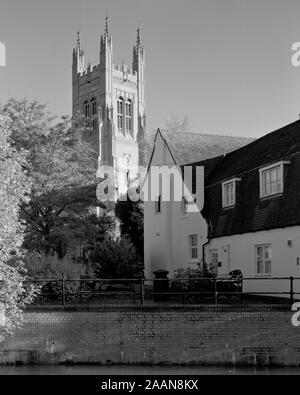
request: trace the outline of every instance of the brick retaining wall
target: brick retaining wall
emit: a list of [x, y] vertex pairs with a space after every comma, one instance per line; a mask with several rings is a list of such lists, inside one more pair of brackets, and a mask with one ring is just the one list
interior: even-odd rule
[[294, 328], [291, 323], [292, 312], [286, 306], [268, 307], [233, 309], [227, 306], [209, 307], [168, 307], [129, 308], [123, 307], [94, 308], [87, 311], [81, 311], [74, 307], [69, 309], [36, 311], [28, 310], [25, 314], [25, 324], [13, 336], [0, 346], [0, 363], [92, 363], [107, 364], [111, 363], [144, 364], [170, 363], [183, 364], [200, 364], [263, 365], [290, 365], [298, 366], [300, 362], [300, 328]]

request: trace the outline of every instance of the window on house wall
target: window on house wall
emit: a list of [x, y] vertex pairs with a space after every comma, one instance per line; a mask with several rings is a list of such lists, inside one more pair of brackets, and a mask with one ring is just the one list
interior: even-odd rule
[[198, 239], [197, 234], [193, 234], [188, 236], [189, 242], [189, 258], [192, 259], [198, 259]]
[[210, 263], [212, 268], [217, 268], [219, 267], [218, 256], [218, 250], [216, 249], [212, 249], [209, 251], [210, 255]]
[[124, 101], [122, 97], [119, 97], [118, 101], [117, 99], [117, 125], [118, 129], [122, 130], [123, 129], [123, 125], [124, 107]]
[[161, 196], [158, 196], [155, 200], [155, 213], [160, 213], [161, 211]]
[[283, 180], [284, 165], [291, 163], [286, 161], [282, 161], [282, 162], [259, 169], [260, 175], [260, 197], [262, 198], [282, 193], [284, 185]]
[[267, 274], [271, 274], [271, 265], [272, 261], [271, 252], [271, 244], [267, 244], [263, 245], [259, 245], [255, 246], [256, 258], [256, 274], [261, 275]]
[[128, 132], [132, 132], [132, 104], [131, 100], [128, 100], [125, 105], [126, 108], [125, 109], [126, 128], [127, 133]]
[[93, 130], [96, 130], [97, 124], [97, 102], [95, 98], [94, 97], [91, 101], [92, 118], [92, 124]]

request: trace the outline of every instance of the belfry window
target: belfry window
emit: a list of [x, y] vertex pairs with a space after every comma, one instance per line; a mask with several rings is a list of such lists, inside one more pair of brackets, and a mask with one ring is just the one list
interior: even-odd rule
[[97, 126], [97, 102], [95, 98], [94, 97], [91, 101], [92, 118], [92, 124], [93, 130], [95, 130]]
[[83, 107], [84, 112], [84, 116], [88, 118], [89, 116], [90, 118], [90, 106], [88, 101], [85, 101]]
[[128, 100], [125, 105], [126, 109], [125, 110], [126, 128], [127, 133], [128, 132], [132, 132], [132, 104], [131, 100]]
[[123, 125], [124, 107], [124, 101], [122, 97], [119, 97], [118, 101], [117, 102], [117, 125], [118, 129], [123, 129]]

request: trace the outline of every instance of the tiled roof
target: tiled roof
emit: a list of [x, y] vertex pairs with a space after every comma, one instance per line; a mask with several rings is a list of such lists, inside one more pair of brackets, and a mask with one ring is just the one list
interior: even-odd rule
[[[205, 184], [205, 203], [203, 214], [209, 221], [211, 225], [211, 237], [216, 237], [284, 227], [296, 225], [300, 225], [300, 121], [296, 121], [249, 144], [224, 156], [206, 161], [198, 162], [197, 165], [204, 165], [206, 177]], [[259, 168], [282, 160], [290, 160], [284, 179], [284, 194], [261, 200], [259, 196]], [[233, 177], [241, 178], [236, 196], [236, 203], [234, 207], [229, 209], [222, 209], [222, 182]]]
[[239, 148], [253, 141], [253, 139], [243, 137], [239, 137], [218, 135], [213, 135], [197, 133], [174, 131], [160, 130], [162, 137], [166, 142], [175, 160], [177, 165], [181, 165], [191, 163], [224, 154]]

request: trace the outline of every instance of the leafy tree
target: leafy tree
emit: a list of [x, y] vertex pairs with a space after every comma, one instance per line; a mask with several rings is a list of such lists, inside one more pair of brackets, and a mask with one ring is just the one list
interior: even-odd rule
[[81, 227], [74, 229], [77, 241], [79, 242], [82, 247], [82, 252], [81, 256], [78, 261], [88, 265], [90, 261], [90, 257], [99, 244], [112, 237], [116, 239], [117, 233], [117, 224], [114, 216], [108, 214], [106, 212], [100, 217], [95, 216], [97, 215], [92, 215], [86, 218], [83, 218], [81, 222]]
[[[182, 118], [179, 117], [173, 114], [169, 115], [167, 119], [165, 120], [163, 129], [164, 129], [172, 131], [187, 132], [190, 130], [190, 123], [187, 115], [186, 115]], [[154, 139], [157, 131], [157, 129], [153, 129], [146, 132], [143, 147], [144, 145], [144, 154], [146, 163], [148, 163], [150, 159], [154, 143]]]
[[[59, 260], [57, 256], [47, 256], [34, 252], [28, 252], [25, 257], [26, 267], [28, 271], [28, 276], [35, 279], [35, 283], [39, 285], [40, 289], [40, 293], [43, 297], [43, 302], [45, 302], [45, 297], [53, 300], [53, 298], [60, 299], [62, 292], [62, 286], [61, 281], [54, 281], [51, 279], [65, 279], [74, 280], [82, 278], [83, 276], [87, 277], [91, 277], [92, 275], [87, 266], [74, 260]], [[64, 285], [65, 292], [70, 295], [75, 294], [80, 289], [81, 281], [66, 281]]]
[[27, 162], [26, 169], [33, 182], [30, 201], [22, 205], [22, 214], [27, 225], [24, 246], [32, 251], [44, 252], [47, 256], [55, 251], [64, 256], [65, 247], [75, 244], [77, 235], [82, 231], [81, 238], [86, 233], [84, 225], [91, 213], [91, 208], [100, 205], [96, 198], [96, 180], [95, 175], [97, 156], [89, 141], [90, 129], [86, 127], [86, 121], [80, 117], [72, 120], [66, 116], [61, 118], [59, 122], [54, 122], [54, 118], [47, 113], [44, 105], [24, 99], [20, 100], [10, 99], [2, 111], [12, 120], [13, 127], [11, 136], [14, 146], [17, 151], [27, 150], [26, 158]]
[[32, 301], [36, 292], [34, 287], [25, 287], [26, 274], [22, 260], [21, 246], [23, 241], [23, 236], [24, 226], [19, 218], [19, 213], [20, 205], [28, 202], [28, 194], [30, 190], [30, 181], [24, 169], [26, 165], [24, 150], [15, 150], [10, 143], [10, 139], [12, 123], [9, 118], [0, 115], [0, 176], [2, 183], [0, 190], [0, 248], [1, 252], [0, 257], [0, 341], [7, 334], [12, 333], [13, 329], [20, 325], [22, 318], [22, 309], [24, 305]]
[[138, 254], [141, 260], [143, 260], [144, 246], [144, 220], [143, 216], [144, 212], [144, 204], [140, 201], [136, 202], [130, 201], [129, 197], [125, 200], [121, 199], [117, 201], [115, 209], [115, 213], [120, 222], [120, 228], [122, 236], [129, 238], [135, 247]]
[[189, 120], [187, 115], [186, 115], [182, 118], [179, 117], [171, 113], [165, 122], [165, 128], [168, 130], [173, 131], [177, 131], [186, 132], [190, 130], [190, 125]]
[[134, 246], [128, 239], [124, 238], [115, 240], [109, 238], [103, 242], [98, 244], [91, 255], [92, 266], [96, 277], [101, 278], [113, 278], [115, 279], [134, 278], [142, 276], [143, 272], [143, 266]]

